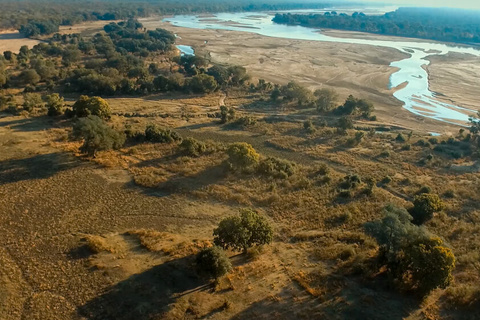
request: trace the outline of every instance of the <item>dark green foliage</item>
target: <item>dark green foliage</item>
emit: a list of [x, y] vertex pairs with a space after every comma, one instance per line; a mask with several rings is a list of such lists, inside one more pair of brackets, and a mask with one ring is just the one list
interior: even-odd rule
[[293, 81], [292, 81], [285, 85], [280, 88], [280, 92], [283, 97], [285, 101], [293, 101], [297, 102], [299, 107], [307, 107], [311, 105], [314, 101], [314, 97], [312, 92], [308, 89], [301, 85]]
[[358, 99], [350, 95], [346, 100], [343, 105], [339, 106], [334, 110], [335, 114], [342, 115], [353, 115], [360, 114], [364, 118], [368, 119], [374, 110], [373, 104], [363, 99]]
[[273, 230], [267, 219], [251, 209], [241, 209], [239, 215], [233, 216], [222, 220], [214, 231], [214, 243], [219, 246], [225, 249], [231, 248], [231, 249], [240, 251], [241, 249], [245, 254], [248, 248], [257, 245], [269, 244], [273, 239]]
[[79, 100], [77, 100], [73, 106], [73, 110], [74, 114], [78, 117], [86, 117], [90, 115], [98, 116], [103, 119], [109, 119], [111, 115], [111, 110], [107, 102], [103, 99], [99, 97], [80, 96]]
[[316, 130], [314, 125], [312, 121], [310, 120], [305, 120], [303, 123], [304, 130], [308, 133], [306, 134], [313, 134]]
[[404, 134], [399, 133], [395, 139], [397, 142], [402, 142], [402, 143], [406, 141], [406, 138], [402, 135]]
[[30, 70], [26, 70], [22, 71], [19, 77], [23, 84], [26, 85], [31, 84], [29, 85], [34, 85], [38, 83], [41, 79], [40, 75], [38, 74], [36, 70], [32, 69], [28, 69]]
[[308, 15], [300, 14], [277, 14], [273, 20], [277, 23], [307, 26], [305, 27], [340, 29], [391, 35], [431, 39], [450, 42], [458, 42], [470, 44], [480, 42], [480, 25], [478, 18], [478, 12], [459, 9], [445, 8], [412, 8], [402, 7], [393, 12], [389, 12], [382, 15], [366, 15], [360, 12], [356, 12], [351, 15], [343, 14], [312, 14]]
[[352, 129], [354, 128], [353, 121], [350, 117], [344, 116], [340, 118], [339, 118], [337, 122], [337, 129], [340, 134], [346, 134], [348, 129]]
[[429, 143], [433, 145], [438, 144], [438, 139], [434, 137], [428, 139]]
[[202, 142], [190, 137], [183, 139], [182, 143], [179, 146], [180, 151], [184, 154], [191, 156], [195, 156], [196, 157], [201, 155], [207, 151], [207, 147], [206, 147], [205, 143]]
[[81, 151], [86, 153], [91, 156], [94, 156], [97, 151], [116, 149], [121, 148], [125, 141], [125, 135], [107, 125], [99, 116], [89, 115], [88, 117], [80, 118], [74, 125], [72, 135], [74, 139], [82, 139], [84, 142], [80, 149]]
[[220, 118], [221, 118], [220, 122], [223, 124], [231, 121], [235, 119], [235, 109], [226, 107], [227, 106], [221, 106], [220, 109]]
[[[255, 118], [251, 116], [242, 116], [244, 117], [237, 118], [234, 123], [235, 125], [245, 127], [254, 126], [257, 122], [256, 118]], [[233, 110], [235, 109], [230, 109]], [[234, 115], [233, 116], [234, 118]]]
[[151, 124], [146, 127], [145, 132], [145, 140], [150, 142], [159, 143], [170, 143], [182, 141], [182, 139], [180, 135], [176, 132], [166, 128], [162, 128], [157, 126], [153, 124]]
[[261, 174], [271, 177], [281, 179], [285, 179], [291, 176], [295, 173], [295, 164], [289, 161], [282, 159], [270, 157], [260, 161], [257, 171]]
[[389, 205], [384, 210], [384, 219], [367, 223], [364, 227], [368, 233], [375, 237], [380, 246], [379, 262], [386, 265], [387, 270], [394, 282], [400, 289], [411, 290], [423, 295], [438, 287], [444, 288], [452, 281], [452, 274], [455, 264], [455, 258], [451, 250], [443, 244], [442, 240], [432, 235], [423, 228], [411, 223], [412, 218], [405, 209]]
[[434, 213], [442, 210], [444, 206], [443, 202], [441, 200], [438, 195], [429, 193], [425, 193], [415, 196], [413, 204], [415, 205], [410, 209], [410, 213], [414, 219], [413, 222], [418, 225], [422, 224], [433, 218]]
[[28, 37], [51, 34], [59, 31], [59, 24], [55, 23], [55, 22], [51, 20], [49, 21], [31, 21], [27, 24], [26, 25], [22, 25], [19, 30], [24, 36]]
[[346, 190], [354, 189], [358, 187], [361, 183], [362, 182], [360, 177], [357, 175], [349, 175], [345, 176], [343, 181], [339, 184], [339, 187]]
[[218, 85], [214, 77], [209, 75], [204, 74], [200, 74], [191, 78], [189, 82], [189, 89], [195, 93], [210, 93], [216, 90]]
[[211, 277], [218, 278], [228, 273], [232, 268], [231, 263], [229, 259], [226, 255], [224, 250], [217, 246], [202, 249], [197, 255], [196, 260], [197, 268], [201, 271], [199, 272], [205, 273]]
[[430, 193], [432, 192], [432, 188], [428, 186], [422, 186], [419, 190], [418, 192], [417, 190], [417, 194], [421, 194]]
[[401, 148], [401, 150], [407, 151], [411, 150], [411, 144], [404, 144]]

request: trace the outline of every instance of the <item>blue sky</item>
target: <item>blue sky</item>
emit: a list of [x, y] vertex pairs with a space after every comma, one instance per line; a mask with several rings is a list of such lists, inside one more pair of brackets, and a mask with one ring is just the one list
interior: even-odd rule
[[450, 7], [463, 8], [476, 9], [480, 9], [480, 0], [423, 0], [419, 1], [411, 0], [367, 0], [370, 2], [389, 2], [400, 5], [400, 6], [405, 5], [415, 6], [436, 7]]

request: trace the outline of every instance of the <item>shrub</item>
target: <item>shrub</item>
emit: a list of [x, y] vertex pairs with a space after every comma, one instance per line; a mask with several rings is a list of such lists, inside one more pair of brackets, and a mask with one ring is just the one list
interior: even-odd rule
[[438, 287], [444, 288], [452, 281], [452, 274], [455, 264], [455, 258], [452, 251], [444, 245], [442, 240], [427, 232], [425, 228], [419, 227], [410, 222], [412, 218], [405, 209], [389, 205], [384, 210], [385, 215], [382, 220], [367, 223], [365, 227], [368, 233], [375, 237], [380, 246], [379, 262], [384, 263], [392, 278], [400, 288], [415, 291], [423, 295]]
[[38, 108], [43, 106], [43, 103], [41, 95], [36, 93], [28, 93], [24, 94], [24, 101], [23, 106], [24, 110], [29, 111], [27, 112], [32, 112], [34, 108]]
[[196, 157], [206, 152], [207, 149], [205, 143], [189, 137], [189, 138], [184, 139], [180, 145], [179, 146], [180, 151], [185, 154], [190, 156], [194, 156]]
[[401, 150], [406, 151], [412, 150], [411, 149], [411, 144], [404, 144], [401, 148]]
[[94, 156], [97, 151], [115, 149], [122, 147], [125, 141], [125, 135], [108, 126], [102, 119], [96, 116], [88, 116], [88, 117], [79, 119], [75, 124], [73, 128], [73, 137], [76, 139], [83, 139], [84, 142], [80, 149], [81, 151], [86, 153], [91, 156]]
[[41, 79], [40, 75], [33, 69], [29, 69], [29, 70], [23, 70], [19, 77], [24, 85], [34, 85], [38, 83]]
[[438, 144], [438, 139], [434, 137], [430, 138], [429, 137], [428, 142], [433, 145]]
[[145, 140], [150, 142], [159, 143], [171, 143], [175, 142], [180, 141], [182, 140], [181, 136], [176, 132], [166, 128], [162, 128], [157, 126], [153, 124], [151, 124], [146, 127], [145, 132]]
[[386, 150], [384, 151], [383, 151], [377, 156], [380, 158], [387, 158], [391, 156], [391, 155], [390, 151]]
[[227, 148], [228, 162], [232, 169], [241, 170], [239, 171], [247, 170], [251, 168], [255, 168], [259, 162], [260, 156], [253, 147], [249, 144], [242, 142], [244, 143], [236, 143], [232, 144]]
[[285, 179], [294, 174], [295, 172], [295, 164], [289, 161], [272, 157], [267, 158], [261, 161], [258, 167], [258, 172], [264, 175], [269, 176], [275, 178]]
[[190, 83], [189, 81], [189, 86], [192, 91], [196, 93], [209, 93], [215, 91], [218, 85], [214, 77], [209, 75], [204, 74], [200, 74], [191, 78]]
[[46, 106], [48, 109], [48, 116], [58, 116], [63, 114], [64, 112], [64, 101], [63, 97], [60, 97], [58, 93], [55, 93], [48, 96], [47, 97], [47, 102]]
[[430, 237], [413, 241], [404, 247], [401, 254], [399, 252], [397, 271], [397, 279], [402, 282], [402, 286], [409, 290], [414, 290], [423, 295], [424, 295], [437, 288], [445, 288], [449, 285], [453, 278], [452, 273], [455, 267], [455, 257], [451, 249], [443, 245], [443, 241], [437, 237]]
[[247, 249], [255, 245], [259, 245], [271, 243], [273, 239], [273, 230], [266, 218], [258, 214], [257, 212], [250, 209], [241, 209], [239, 215], [223, 219], [213, 233], [214, 235], [214, 243], [219, 246], [225, 249], [231, 248], [238, 251], [243, 250], [243, 253], [247, 253]]
[[433, 214], [443, 209], [444, 205], [438, 195], [429, 193], [426, 193], [415, 196], [413, 204], [415, 205], [410, 211], [410, 213], [414, 219], [413, 222], [418, 225], [422, 224], [429, 220], [433, 218]]
[[111, 111], [110, 107], [107, 102], [103, 99], [99, 97], [90, 97], [83, 95], [75, 102], [73, 106], [73, 110], [74, 114], [78, 117], [86, 117], [91, 115], [99, 117], [103, 119], [109, 119], [111, 115]]
[[422, 186], [417, 193], [418, 194], [427, 194], [432, 192], [432, 191], [431, 187], [427, 186]]
[[226, 123], [231, 121], [235, 119], [235, 109], [226, 107], [227, 106], [221, 106], [220, 109], [220, 113], [221, 123]]
[[[237, 119], [234, 124], [239, 126], [246, 127], [255, 125], [257, 121], [256, 118], [255, 118], [251, 116], [245, 116]], [[235, 110], [233, 109], [232, 109], [230, 110]]]
[[205, 248], [199, 252], [196, 258], [196, 264], [200, 271], [205, 273], [214, 278], [218, 278], [226, 274], [233, 268], [229, 259], [226, 255], [224, 250], [217, 246], [213, 247]]
[[361, 178], [357, 175], [348, 175], [346, 176], [345, 176], [343, 181], [341, 182], [339, 186], [343, 189], [350, 190], [350, 189], [354, 189], [359, 185], [361, 184]]
[[399, 133], [395, 139], [397, 142], [405, 142], [406, 140], [406, 138], [402, 135], [404, 134]]
[[392, 182], [393, 181], [392, 177], [391, 177], [387, 175], [387, 176], [384, 177], [381, 181], [382, 184], [388, 184]]
[[305, 120], [303, 123], [304, 130], [309, 134], [313, 134], [316, 130], [311, 120]]

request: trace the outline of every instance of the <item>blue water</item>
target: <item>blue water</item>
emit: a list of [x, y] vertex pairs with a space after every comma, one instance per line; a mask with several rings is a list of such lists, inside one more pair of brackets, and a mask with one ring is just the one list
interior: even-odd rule
[[195, 55], [194, 50], [191, 46], [185, 45], [176, 45], [176, 46], [180, 51], [182, 55], [189, 55], [193, 56]]
[[241, 13], [220, 13], [208, 18], [186, 15], [180, 15], [164, 19], [176, 26], [189, 28], [204, 29], [218, 29], [250, 32], [266, 36], [293, 39], [369, 45], [393, 48], [407, 54], [409, 58], [392, 62], [390, 66], [398, 68], [397, 72], [393, 73], [390, 79], [390, 88], [396, 88], [402, 84], [406, 83], [405, 87], [395, 91], [393, 95], [403, 103], [403, 107], [409, 111], [420, 116], [426, 117], [445, 122], [456, 124], [460, 122], [468, 122], [468, 117], [477, 111], [442, 102], [436, 99], [434, 93], [429, 90], [429, 84], [428, 75], [423, 66], [428, 65], [429, 61], [425, 58], [434, 55], [444, 55], [451, 52], [470, 54], [480, 57], [480, 51], [474, 48], [454, 46], [438, 43], [406, 41], [389, 41], [330, 37], [320, 33], [318, 29], [308, 28], [300, 26], [293, 26], [274, 24], [271, 20], [275, 14], [262, 12]]

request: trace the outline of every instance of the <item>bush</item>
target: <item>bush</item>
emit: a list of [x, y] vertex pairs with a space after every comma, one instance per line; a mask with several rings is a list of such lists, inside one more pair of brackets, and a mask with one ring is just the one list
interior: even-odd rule
[[179, 146], [180, 151], [185, 154], [190, 156], [194, 156], [196, 157], [206, 152], [207, 149], [205, 143], [189, 137], [189, 138], [184, 139], [180, 145]]
[[308, 133], [306, 134], [312, 134], [316, 131], [315, 127], [312, 122], [311, 120], [305, 120], [303, 123], [304, 130]]
[[205, 248], [199, 252], [196, 258], [196, 264], [200, 271], [205, 273], [214, 278], [218, 278], [226, 274], [233, 268], [229, 259], [226, 255], [224, 250], [217, 246], [213, 247]]
[[151, 124], [146, 127], [145, 132], [145, 140], [150, 142], [159, 143], [171, 143], [175, 142], [180, 141], [182, 140], [181, 136], [176, 132], [169, 129], [159, 127], [153, 124]]
[[232, 169], [234, 169], [242, 171], [254, 168], [258, 165], [260, 159], [260, 155], [256, 151], [250, 144], [244, 143], [235, 143], [230, 145], [227, 149], [228, 160], [227, 160]]
[[349, 175], [345, 176], [343, 181], [339, 184], [340, 188], [348, 190], [357, 188], [361, 183], [361, 178], [357, 175]]
[[438, 139], [434, 137], [430, 138], [429, 137], [428, 142], [433, 145], [438, 144]]
[[429, 220], [433, 218], [433, 214], [443, 209], [444, 205], [438, 195], [429, 193], [424, 193], [419, 195], [415, 196], [414, 201], [414, 207], [410, 211], [410, 213], [414, 219], [413, 222], [418, 225], [422, 224]]
[[34, 85], [38, 83], [41, 79], [40, 75], [33, 69], [28, 69], [30, 70], [25, 70], [21, 72], [20, 76], [19, 76], [21, 80], [24, 85]]
[[99, 97], [90, 97], [83, 95], [75, 102], [73, 106], [73, 110], [74, 114], [78, 117], [86, 117], [91, 115], [99, 117], [103, 119], [109, 119], [111, 115], [111, 111], [110, 107], [107, 102], [103, 99]]
[[267, 158], [261, 161], [258, 167], [258, 172], [264, 175], [269, 176], [274, 178], [285, 179], [287, 178], [295, 173], [295, 164], [289, 161], [272, 157]]
[[427, 186], [422, 186], [417, 193], [418, 195], [421, 194], [427, 194], [432, 192], [432, 191], [431, 187]]
[[47, 102], [46, 106], [48, 110], [48, 116], [58, 116], [63, 114], [64, 112], [64, 101], [63, 97], [60, 97], [58, 93], [55, 93], [48, 96], [47, 97]]
[[226, 107], [227, 106], [221, 106], [220, 109], [220, 113], [221, 123], [226, 123], [231, 121], [235, 119], [235, 109]]
[[238, 251], [243, 250], [243, 253], [247, 253], [247, 249], [255, 245], [269, 244], [273, 239], [273, 229], [267, 220], [256, 212], [250, 209], [241, 209], [239, 215], [223, 219], [214, 231], [214, 243], [219, 246], [225, 249], [231, 248]]
[[395, 139], [397, 142], [405, 142], [406, 140], [406, 138], [402, 135], [404, 134], [399, 133]]
[[[234, 124], [239, 126], [246, 127], [255, 125], [257, 121], [256, 118], [255, 118], [251, 116], [245, 116], [237, 119], [234, 123]], [[233, 110], [232, 108], [231, 110]]]
[[368, 233], [375, 237], [380, 246], [379, 262], [385, 264], [394, 282], [402, 289], [414, 291], [423, 295], [438, 287], [444, 288], [452, 281], [452, 274], [455, 264], [455, 258], [452, 251], [444, 245], [442, 240], [427, 232], [425, 228], [419, 227], [410, 222], [412, 218], [405, 209], [389, 205], [384, 210], [385, 216], [382, 220], [367, 223], [365, 227]]
[[125, 135], [108, 126], [102, 119], [96, 116], [88, 116], [88, 117], [79, 119], [73, 128], [73, 137], [76, 139], [83, 139], [84, 142], [80, 149], [81, 151], [86, 153], [91, 156], [95, 156], [96, 151], [116, 149], [122, 147], [125, 141]]
[[43, 107], [43, 103], [41, 95], [36, 93], [28, 93], [24, 94], [24, 101], [23, 106], [24, 110], [29, 111], [27, 112], [32, 112], [34, 108], [39, 108]]
[[401, 148], [401, 150], [406, 151], [412, 150], [411, 149], [411, 145], [409, 144], [404, 144]]
[[209, 93], [215, 91], [218, 85], [214, 77], [209, 75], [204, 74], [200, 74], [191, 78], [190, 83], [189, 81], [189, 86], [192, 91], [196, 93]]

